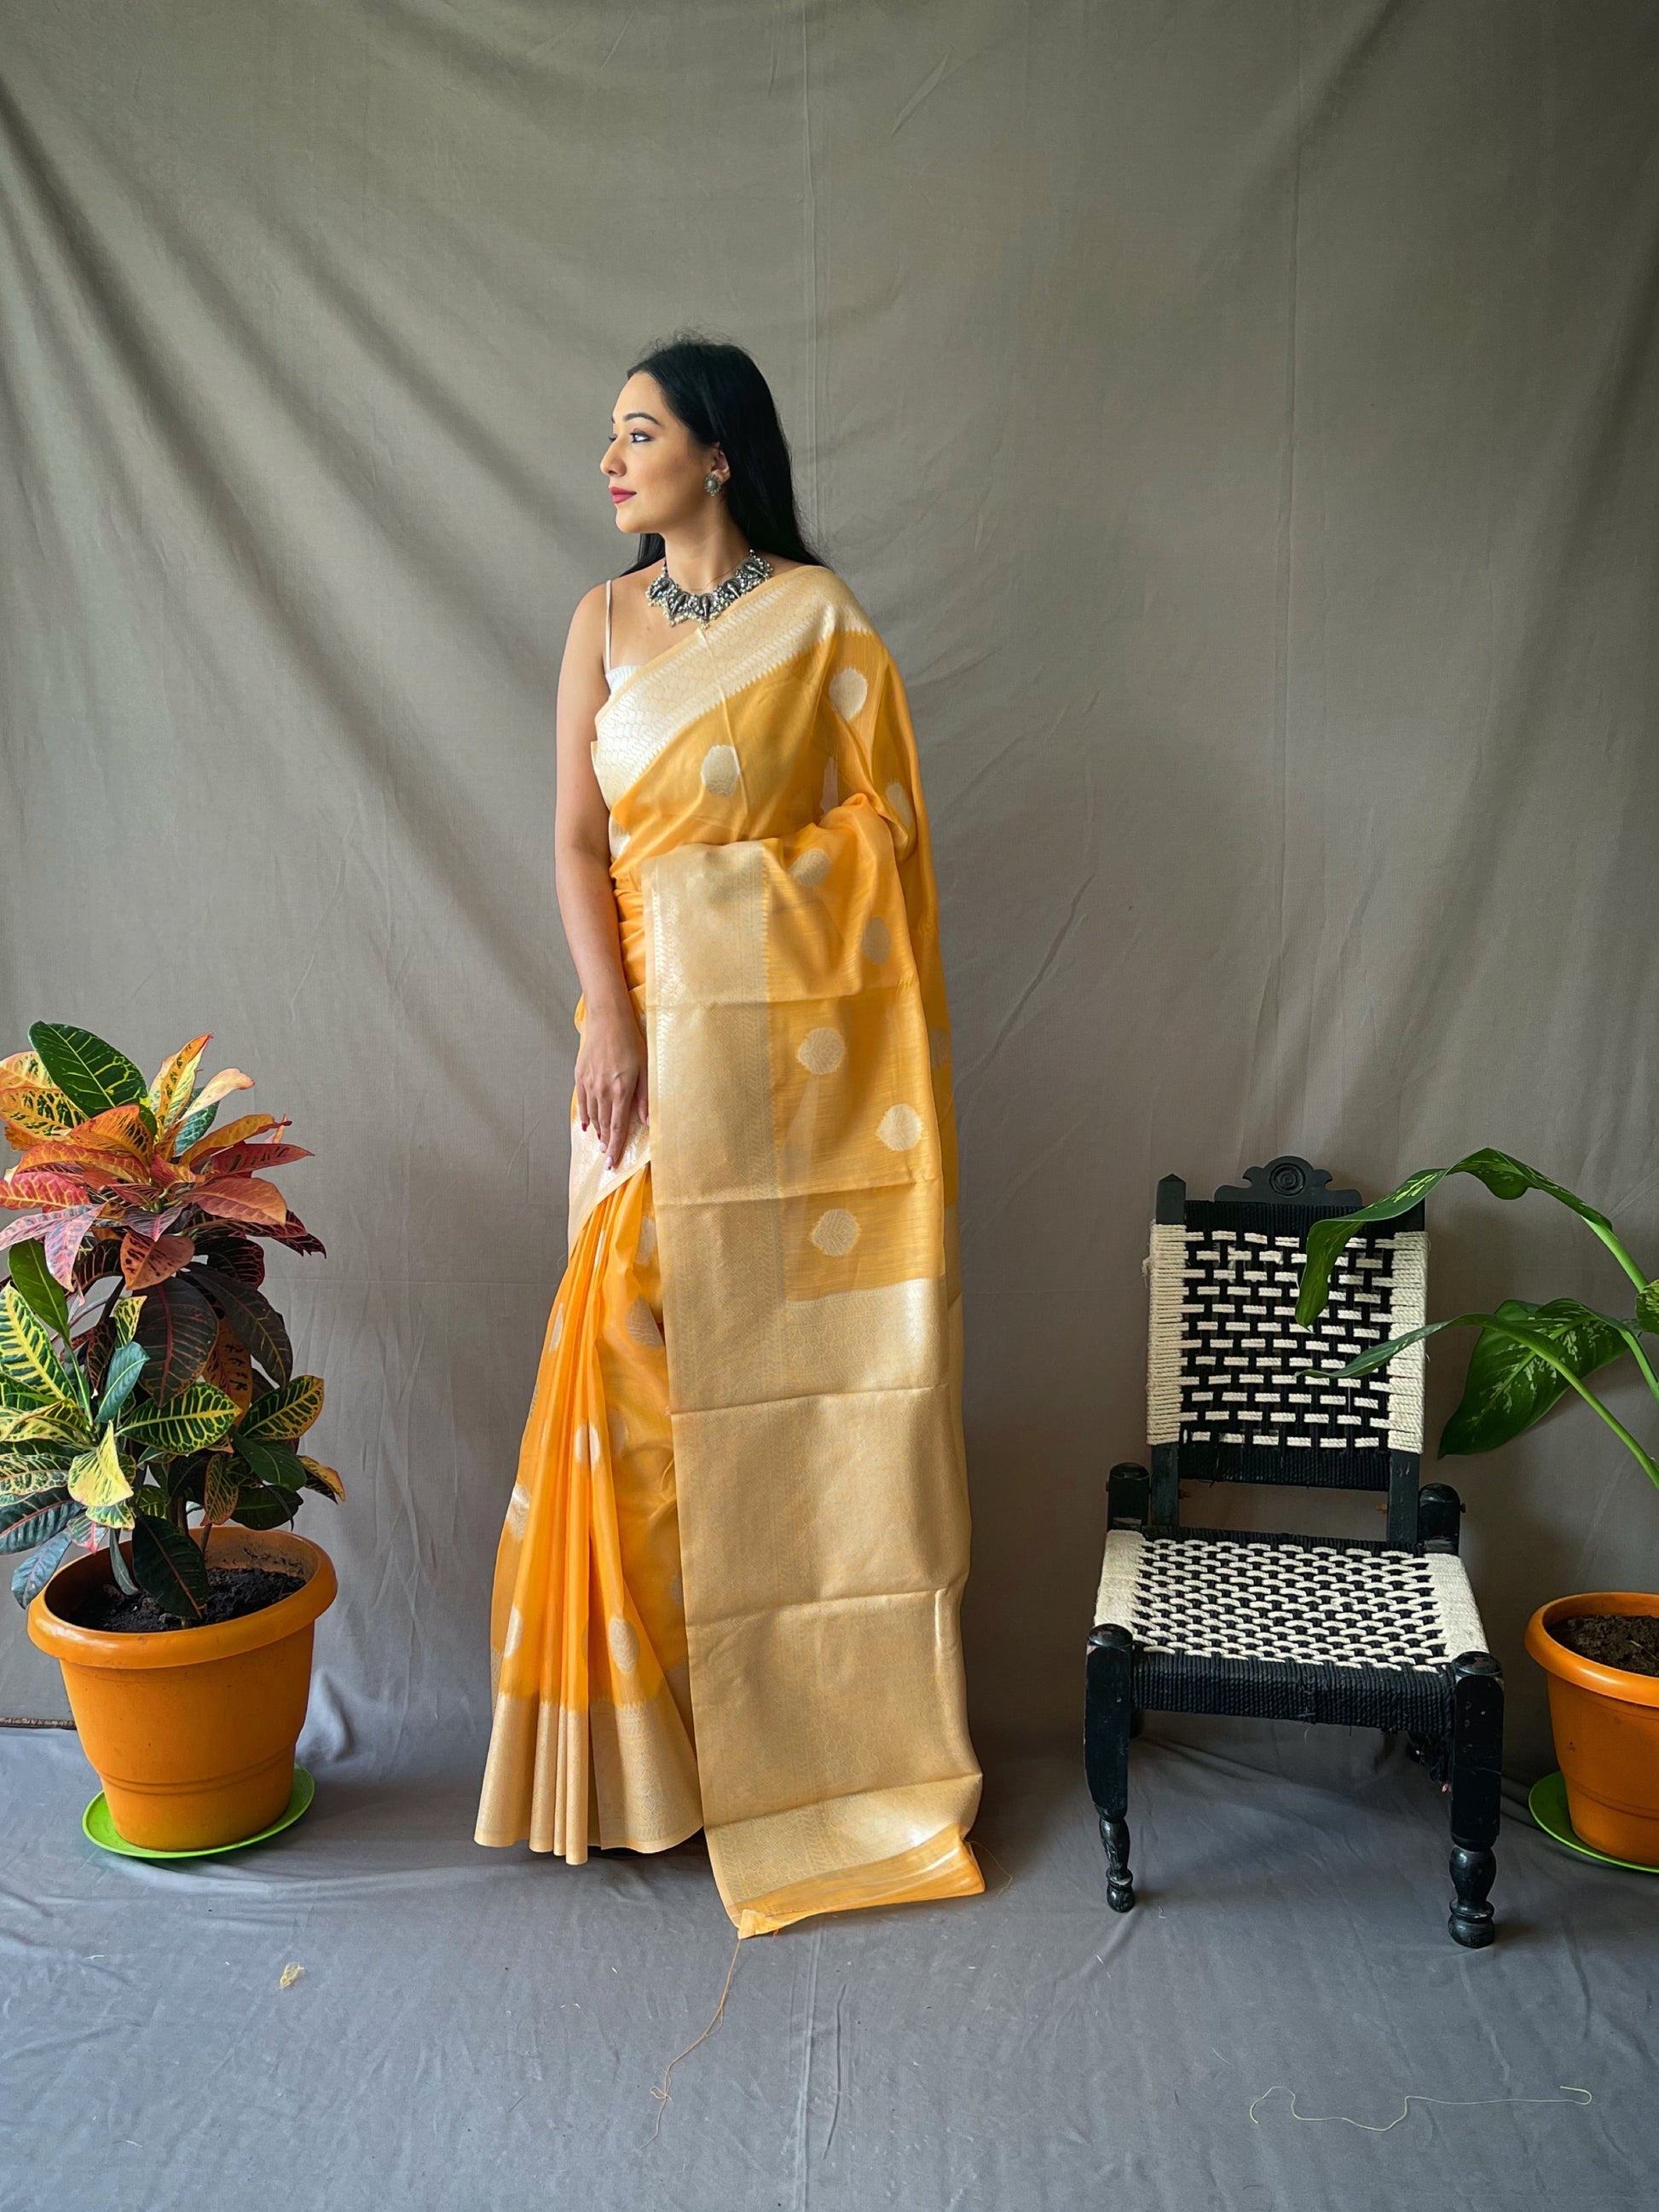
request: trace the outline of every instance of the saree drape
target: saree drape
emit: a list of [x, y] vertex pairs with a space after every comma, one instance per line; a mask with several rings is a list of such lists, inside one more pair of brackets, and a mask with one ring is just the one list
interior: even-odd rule
[[831, 570], [806, 566], [774, 576], [627, 678], [596, 716], [595, 771], [608, 806], [624, 961], [647, 1039], [649, 1112], [613, 1170], [572, 1115], [569, 1246], [497, 1559], [491, 1630], [494, 1718], [476, 1836], [583, 1857], [590, 1842], [659, 1850], [703, 1826], [720, 1896], [742, 1936], [829, 1911], [980, 1892], [983, 1882], [968, 1843], [981, 1783], [968, 1730], [958, 1617], [970, 1537], [961, 1410], [962, 1343], [950, 1032], [928, 830], [907, 700], [896, 667], [851, 591]]

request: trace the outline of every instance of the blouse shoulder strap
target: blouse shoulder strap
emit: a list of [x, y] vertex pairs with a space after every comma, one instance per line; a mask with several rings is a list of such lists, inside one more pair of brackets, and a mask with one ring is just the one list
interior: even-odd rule
[[607, 579], [605, 587], [605, 617], [604, 664], [605, 672], [608, 678], [611, 664], [611, 580]]

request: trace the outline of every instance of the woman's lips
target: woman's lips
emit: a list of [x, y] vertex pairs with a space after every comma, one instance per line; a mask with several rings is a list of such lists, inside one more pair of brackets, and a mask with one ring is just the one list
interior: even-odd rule
[[613, 503], [619, 505], [634, 495], [631, 492], [613, 489], [611, 493]]

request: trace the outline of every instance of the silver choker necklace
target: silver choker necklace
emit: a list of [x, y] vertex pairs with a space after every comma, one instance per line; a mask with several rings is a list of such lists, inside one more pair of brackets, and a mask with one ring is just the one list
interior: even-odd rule
[[689, 592], [674, 582], [668, 574], [665, 555], [662, 568], [646, 592], [647, 599], [662, 607], [672, 624], [692, 618], [705, 625], [741, 596], [775, 573], [765, 556], [751, 549], [738, 567], [710, 592]]

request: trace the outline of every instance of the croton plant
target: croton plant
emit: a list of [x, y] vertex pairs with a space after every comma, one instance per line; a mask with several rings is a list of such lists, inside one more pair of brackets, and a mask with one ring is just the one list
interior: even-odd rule
[[0, 1247], [9, 1255], [9, 1280], [0, 1291], [0, 1550], [21, 1553], [11, 1590], [25, 1607], [73, 1549], [106, 1549], [114, 1581], [131, 1595], [142, 1589], [170, 1620], [186, 1626], [204, 1619], [209, 1588], [204, 1552], [209, 1528], [227, 1521], [264, 1529], [292, 1520], [305, 1489], [342, 1500], [340, 1475], [297, 1449], [324, 1404], [322, 1379], [295, 1373], [288, 1330], [263, 1290], [265, 1239], [303, 1254], [325, 1250], [289, 1208], [268, 1172], [310, 1156], [280, 1137], [289, 1120], [253, 1113], [215, 1127], [222, 1101], [252, 1085], [239, 1069], [225, 1069], [196, 1087], [205, 1035], [180, 1048], [150, 1083], [128, 1057], [83, 1028], [39, 1022], [29, 1030], [32, 1049], [0, 1060], [0, 1126], [20, 1158], [0, 1182]]

